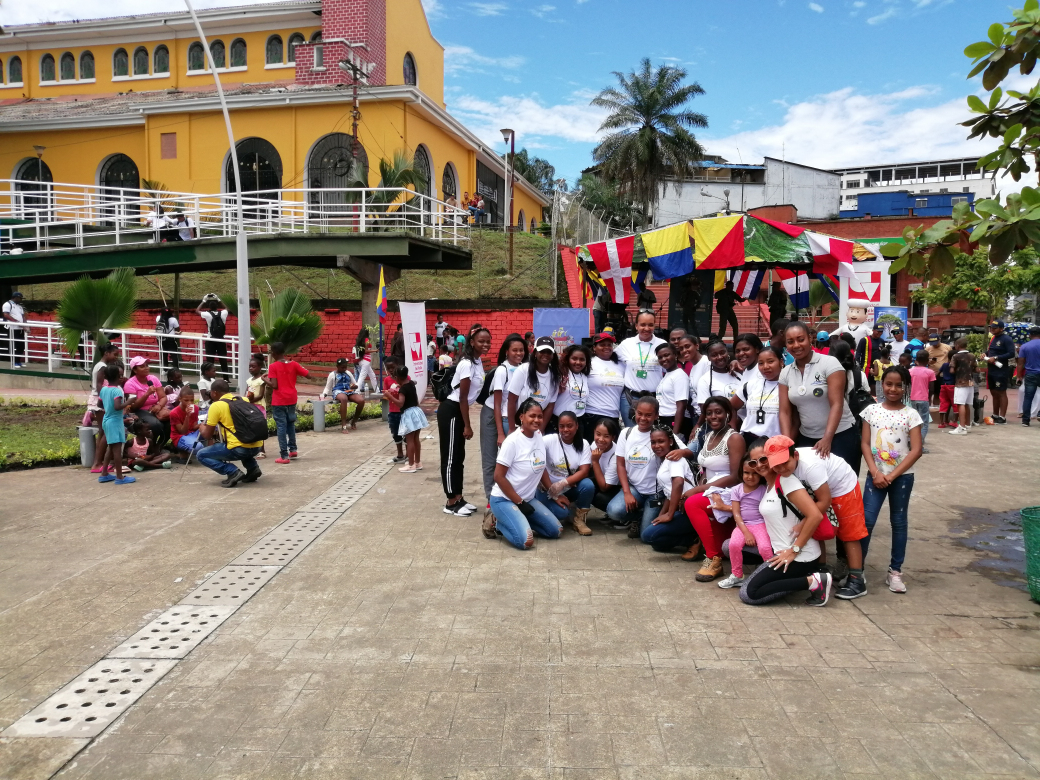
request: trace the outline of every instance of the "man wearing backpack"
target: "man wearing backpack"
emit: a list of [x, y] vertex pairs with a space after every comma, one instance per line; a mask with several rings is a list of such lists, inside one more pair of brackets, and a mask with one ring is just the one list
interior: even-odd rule
[[[224, 488], [234, 488], [240, 483], [255, 482], [263, 474], [256, 461], [256, 457], [267, 435], [267, 423], [258, 407], [231, 392], [225, 379], [216, 379], [210, 388], [211, 402], [205, 424], [200, 425], [200, 439], [207, 441], [208, 446], [196, 452], [198, 462], [225, 477], [221, 484]], [[232, 461], [241, 461], [246, 470], [242, 471], [234, 465]]]
[[203, 298], [196, 310], [207, 326], [207, 332], [211, 339], [205, 342], [206, 360], [220, 363], [222, 375], [229, 378], [227, 352], [227, 345], [224, 339], [226, 335], [226, 322], [228, 315], [228, 311], [218, 296], [212, 293], [208, 293]]

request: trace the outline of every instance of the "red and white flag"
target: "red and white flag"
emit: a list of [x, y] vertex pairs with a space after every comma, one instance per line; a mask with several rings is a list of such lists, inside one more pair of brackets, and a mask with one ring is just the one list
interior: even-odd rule
[[589, 244], [585, 247], [592, 259], [612, 298], [615, 303], [628, 304], [635, 236], [626, 237]]

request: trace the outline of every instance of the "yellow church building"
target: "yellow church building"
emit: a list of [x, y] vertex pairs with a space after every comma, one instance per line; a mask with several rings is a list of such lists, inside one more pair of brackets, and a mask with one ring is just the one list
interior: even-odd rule
[[[431, 33], [420, 0], [302, 0], [198, 11], [229, 105], [244, 192], [345, 187], [354, 156], [367, 168], [369, 187], [379, 184], [378, 161], [404, 150], [427, 180], [426, 195], [443, 200], [480, 193], [492, 223], [502, 224], [506, 207], [503, 156], [447, 112], [444, 100], [444, 50]], [[235, 184], [228, 139], [207, 57], [188, 13], [178, 12], [91, 20], [6, 26], [0, 34], [0, 178], [11, 179], [10, 188], [36, 189], [42, 181], [137, 190], [146, 179], [174, 192], [207, 193], [234, 192]], [[534, 230], [549, 200], [519, 176], [514, 187], [513, 221], [519, 230]], [[352, 72], [361, 74], [357, 145], [352, 134]], [[286, 199], [303, 198], [303, 193], [286, 194]]]

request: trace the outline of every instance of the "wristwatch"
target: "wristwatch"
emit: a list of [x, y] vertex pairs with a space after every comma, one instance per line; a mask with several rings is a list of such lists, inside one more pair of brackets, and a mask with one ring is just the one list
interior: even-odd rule
[[796, 555], [800, 553], [802, 549], [803, 548], [796, 544], [791, 546], [793, 547], [791, 548]]

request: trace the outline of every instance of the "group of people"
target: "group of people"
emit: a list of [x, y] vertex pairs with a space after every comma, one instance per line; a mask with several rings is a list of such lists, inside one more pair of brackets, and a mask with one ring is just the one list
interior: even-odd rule
[[[479, 324], [470, 329], [451, 381], [451, 394], [438, 410], [445, 513], [468, 517], [478, 509], [463, 494], [466, 442], [475, 435], [470, 406], [482, 405], [479, 423], [486, 510], [481, 530], [489, 538], [500, 536], [517, 549], [531, 549], [536, 538], [557, 539], [568, 525], [579, 535], [593, 534], [588, 515], [594, 507], [604, 511], [603, 521], [659, 551], [703, 562], [695, 579], [736, 589], [747, 603], [763, 603], [795, 590], [810, 590], [809, 603], [824, 605], [832, 593], [847, 600], [867, 595], [864, 562], [871, 533], [886, 498], [890, 503], [893, 543], [886, 581], [892, 592], [905, 592], [902, 573], [914, 463], [922, 455], [922, 415], [909, 404], [913, 378], [903, 365], [886, 366], [876, 388], [857, 364], [853, 339], [836, 337], [826, 353], [817, 350], [815, 334], [801, 321], [778, 321], [768, 345], [753, 334], [738, 334], [732, 347], [713, 338], [702, 355], [700, 339], [678, 328], [659, 338], [653, 312], [642, 311], [636, 321], [637, 335], [618, 343], [610, 332], [596, 334], [591, 347], [575, 343], [558, 355], [552, 338], [538, 338], [532, 348], [518, 332], [505, 337], [493, 366], [485, 363], [492, 335]], [[823, 541], [836, 538], [837, 559], [828, 562]], [[744, 571], [744, 560], [753, 555], [763, 562], [752, 575]], [[869, 476], [861, 489], [858, 475], [865, 459]], [[724, 556], [731, 560], [730, 574], [725, 576]]]
[[486, 215], [485, 204], [483, 199], [478, 193], [471, 196], [469, 192], [465, 192], [461, 201], [457, 201], [454, 195], [449, 195], [446, 201], [447, 205], [458, 210], [461, 215], [467, 211], [475, 224], [479, 224], [482, 218]]

